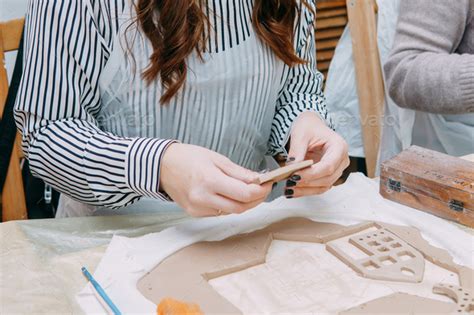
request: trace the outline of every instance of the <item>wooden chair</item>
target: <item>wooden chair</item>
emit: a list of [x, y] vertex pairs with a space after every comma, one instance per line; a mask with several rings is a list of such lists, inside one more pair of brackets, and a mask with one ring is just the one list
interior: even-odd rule
[[327, 77], [329, 66], [335, 52], [335, 49], [346, 26], [348, 21], [347, 9], [345, 0], [330, 0], [323, 1], [319, 0], [316, 5], [316, 31], [315, 35], [316, 39], [317, 61], [318, 70], [320, 71]]
[[381, 135], [381, 124], [385, 99], [385, 90], [381, 64], [377, 42], [377, 21], [376, 16], [378, 8], [375, 0], [347, 0], [347, 7], [348, 11], [349, 25], [351, 32], [353, 56], [355, 66], [360, 115], [368, 177], [374, 177], [377, 164]]
[[376, 18], [377, 6], [375, 0], [321, 0], [317, 2], [316, 23], [316, 38], [317, 60], [318, 69], [326, 76], [338, 42], [347, 24], [349, 24], [352, 39], [353, 57], [355, 66], [360, 116], [367, 172], [369, 177], [374, 177], [376, 168], [381, 135], [381, 118], [383, 113], [384, 97], [384, 86], [377, 42], [377, 25]]
[[[27, 219], [27, 212], [25, 196], [22, 177], [21, 166], [22, 153], [19, 138], [17, 135], [10, 161], [7, 175], [1, 198], [2, 216], [3, 221]], [[3, 115], [6, 100], [8, 91], [8, 79], [5, 67], [5, 53], [11, 51], [18, 50], [24, 23], [24, 19], [19, 19], [0, 23], [0, 58], [1, 62], [0, 71], [0, 115]]]

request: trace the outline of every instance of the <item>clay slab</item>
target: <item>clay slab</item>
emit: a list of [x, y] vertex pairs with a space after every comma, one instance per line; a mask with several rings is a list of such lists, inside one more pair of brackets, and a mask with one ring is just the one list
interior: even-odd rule
[[265, 263], [266, 254], [273, 239], [319, 243], [324, 243], [323, 238], [336, 239], [345, 233], [353, 234], [371, 227], [372, 223], [362, 224], [352, 227], [344, 227], [334, 224], [320, 223], [301, 218], [292, 218], [271, 225], [263, 229], [251, 233], [238, 235], [219, 242], [200, 242], [184, 248], [167, 258], [140, 280], [137, 285], [139, 291], [148, 299], [158, 305], [163, 298], [170, 297], [182, 301], [197, 303], [205, 314], [240, 314], [242, 312], [212, 288], [208, 280], [239, 271]]
[[384, 314], [388, 313], [393, 314], [450, 314], [456, 311], [456, 304], [429, 299], [403, 293], [396, 293], [391, 295], [376, 299], [339, 313], [343, 315], [356, 314]]
[[458, 273], [461, 285], [470, 283], [474, 273], [471, 269], [458, 266], [452, 263], [452, 258], [444, 251], [433, 247], [423, 240], [417, 230], [410, 228], [401, 228], [370, 222], [348, 227], [344, 227], [333, 224], [320, 223], [301, 218], [292, 218], [271, 225], [263, 229], [251, 233], [238, 235], [219, 242], [202, 242], [186, 247], [167, 258], [140, 280], [137, 285], [140, 292], [149, 300], [157, 304], [163, 299], [169, 297], [183, 301], [197, 303], [205, 314], [220, 313], [241, 314], [240, 310], [214, 290], [208, 281], [218, 277], [236, 272], [265, 263], [266, 254], [273, 240], [310, 242], [322, 244], [375, 227], [380, 230], [391, 232], [391, 238], [398, 237], [416, 250], [420, 244], [422, 254], [430, 261], [439, 266]]

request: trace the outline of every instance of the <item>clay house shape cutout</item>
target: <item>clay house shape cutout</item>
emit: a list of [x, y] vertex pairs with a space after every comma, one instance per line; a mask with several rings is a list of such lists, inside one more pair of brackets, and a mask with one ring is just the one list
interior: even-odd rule
[[[415, 267], [404, 262], [409, 260], [418, 261], [419, 257], [427, 259], [437, 265], [458, 274], [461, 286], [466, 291], [470, 290], [474, 274], [473, 270], [453, 263], [452, 259], [446, 251], [433, 247], [423, 239], [418, 231], [412, 228], [407, 228], [372, 222], [346, 227], [334, 224], [314, 222], [303, 218], [291, 218], [273, 224], [263, 229], [246, 234], [242, 234], [217, 242], [202, 242], [191, 245], [166, 258], [152, 270], [138, 281], [137, 288], [147, 299], [158, 305], [163, 299], [171, 297], [178, 300], [198, 304], [205, 314], [241, 314], [241, 311], [222, 296], [209, 284], [209, 280], [265, 263], [268, 250], [273, 240], [308, 242], [325, 244], [329, 252], [328, 245], [331, 241], [355, 234], [376, 227], [381, 234], [377, 234], [376, 243], [370, 245], [365, 241], [363, 246], [373, 246], [377, 249], [384, 242], [393, 249], [396, 255], [400, 254], [391, 266], [396, 265], [398, 271], [407, 266], [413, 273], [411, 280], [401, 277], [402, 281], [414, 282], [412, 278], [417, 279], [423, 275], [424, 259], [422, 264]], [[398, 301], [403, 300], [412, 300], [419, 298], [408, 295], [394, 295]], [[387, 300], [391, 310], [396, 311], [397, 307], [393, 305], [388, 299], [376, 299], [374, 303]], [[420, 303], [420, 307], [431, 301], [435, 303], [440, 301], [424, 299], [424, 303]], [[410, 259], [406, 260], [400, 258], [405, 251]], [[370, 275], [365, 268], [360, 274]], [[381, 259], [384, 266], [382, 256], [376, 255], [377, 259]], [[397, 277], [404, 273], [396, 272]], [[352, 242], [359, 244], [355, 238]], [[375, 274], [374, 279], [379, 275]]]

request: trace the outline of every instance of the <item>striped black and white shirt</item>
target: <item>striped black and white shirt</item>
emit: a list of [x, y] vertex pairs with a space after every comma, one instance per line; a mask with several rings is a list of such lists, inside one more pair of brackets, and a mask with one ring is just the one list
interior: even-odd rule
[[[160, 159], [166, 147], [175, 140], [204, 146], [227, 156], [236, 163], [252, 169], [261, 167], [265, 154], [284, 153], [292, 122], [303, 111], [317, 111], [330, 125], [322, 92], [322, 76], [316, 69], [314, 33], [314, 16], [310, 10], [304, 8], [295, 28], [295, 50], [308, 63], [289, 68], [275, 56], [269, 48], [257, 39], [251, 24], [252, 0], [208, 0], [206, 11], [213, 27], [208, 41], [203, 63], [193, 54], [188, 59], [189, 74], [185, 85], [167, 106], [159, 105], [161, 85], [158, 81], [148, 86], [141, 80], [140, 73], [147, 66], [151, 50], [150, 44], [140, 32], [130, 35], [130, 8], [125, 0], [44, 0], [31, 1], [26, 19], [24, 58], [24, 71], [15, 111], [16, 122], [23, 135], [23, 148], [29, 160], [32, 172], [63, 193], [83, 203], [116, 208], [130, 204], [142, 197], [164, 198], [159, 189]], [[124, 40], [131, 42], [132, 59], [123, 46]]]

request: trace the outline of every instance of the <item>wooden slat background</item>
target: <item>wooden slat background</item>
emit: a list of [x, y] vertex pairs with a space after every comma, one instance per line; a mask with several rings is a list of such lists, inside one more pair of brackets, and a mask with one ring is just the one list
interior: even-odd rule
[[318, 70], [322, 72], [326, 78], [328, 72], [329, 66], [334, 54], [335, 49], [344, 29], [348, 22], [346, 3], [346, 1], [336, 0], [324, 0], [317, 1], [316, 22], [316, 33], [315, 35], [316, 39], [317, 61]]

